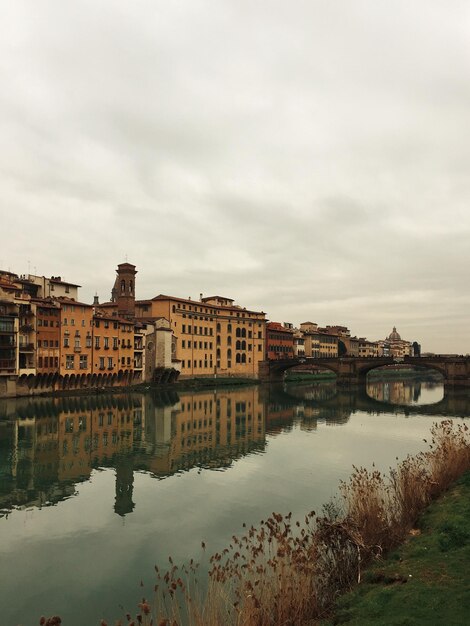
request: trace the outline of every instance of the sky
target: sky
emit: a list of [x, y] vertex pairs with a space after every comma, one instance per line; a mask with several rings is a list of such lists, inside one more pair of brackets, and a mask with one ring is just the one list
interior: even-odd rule
[[248, 309], [265, 311], [271, 321], [347, 325], [354, 335], [383, 340], [395, 325], [403, 338], [420, 342], [424, 351], [470, 353], [469, 313], [470, 307], [470, 3], [465, 0], [327, 0], [171, 0], [80, 0], [0, 0], [0, 268], [23, 274], [58, 275], [82, 286], [79, 299], [91, 302], [96, 291], [103, 302], [109, 299], [117, 264], [127, 260], [137, 266], [137, 297], [148, 298], [162, 293], [183, 297], [226, 295]]

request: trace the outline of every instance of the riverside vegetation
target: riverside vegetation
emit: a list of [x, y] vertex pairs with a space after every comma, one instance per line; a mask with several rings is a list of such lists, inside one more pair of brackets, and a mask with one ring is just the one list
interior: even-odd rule
[[[230, 544], [221, 552], [210, 556], [207, 573], [194, 560], [179, 568], [169, 556], [169, 569], [165, 573], [156, 568], [156, 583], [150, 598], [141, 600], [137, 616], [128, 615], [119, 624], [154, 626], [217, 626], [234, 624], [248, 626], [294, 625], [313, 623], [327, 615], [340, 595], [361, 582], [365, 566], [381, 558], [402, 543], [414, 527], [419, 516], [427, 506], [470, 468], [470, 433], [466, 424], [455, 425], [450, 419], [433, 425], [428, 450], [414, 456], [409, 456], [386, 475], [378, 471], [355, 467], [349, 481], [340, 484], [339, 498], [324, 506], [320, 515], [311, 510], [302, 521], [294, 521], [291, 514], [274, 513], [256, 527], [246, 528], [241, 537], [233, 536]], [[62, 623], [55, 617], [39, 622], [50, 626]], [[100, 625], [109, 626], [103, 619]]]

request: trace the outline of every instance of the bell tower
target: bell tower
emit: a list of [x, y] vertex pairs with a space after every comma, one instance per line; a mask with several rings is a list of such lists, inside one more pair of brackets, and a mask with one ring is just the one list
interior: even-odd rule
[[135, 276], [137, 272], [134, 265], [127, 262], [119, 264], [116, 271], [117, 275], [112, 295], [112, 301], [117, 302], [118, 314], [130, 318], [135, 317]]

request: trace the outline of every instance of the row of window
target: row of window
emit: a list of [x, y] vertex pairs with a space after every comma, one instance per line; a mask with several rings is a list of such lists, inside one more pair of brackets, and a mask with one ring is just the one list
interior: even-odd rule
[[208, 349], [212, 350], [213, 346], [213, 342], [205, 342], [199, 341], [199, 343], [196, 341], [187, 340], [182, 340], [181, 342], [181, 346], [183, 349], [187, 347], [188, 348], [192, 348], [197, 349], [199, 346], [199, 349]]
[[60, 315], [60, 309], [56, 308], [48, 309], [50, 308], [38, 308], [37, 311], [38, 315], [48, 316], [59, 317]]
[[288, 352], [293, 353], [293, 346], [275, 345], [273, 346], [269, 346], [268, 351], [273, 352], [281, 352], [286, 353]]
[[44, 339], [46, 340], [38, 340], [37, 343], [37, 347], [39, 348], [43, 347], [44, 348], [54, 348], [52, 347], [58, 348], [59, 346], [59, 341], [57, 340], [48, 340]]
[[213, 329], [211, 328], [188, 325], [183, 324], [182, 327], [182, 333], [194, 334], [197, 335], [199, 331], [200, 336], [201, 335], [208, 335], [213, 336]]
[[44, 357], [40, 356], [39, 358], [38, 356], [38, 368], [53, 368], [58, 369], [59, 367], [59, 357]]
[[268, 340], [288, 341], [293, 344], [293, 335], [292, 337], [291, 333], [289, 337], [287, 333], [285, 334], [281, 334], [268, 332]]
[[[107, 362], [105, 357], [99, 357], [99, 369], [106, 369], [106, 361], [107, 363], [107, 369], [114, 369], [114, 361], [113, 357], [107, 357]], [[65, 369], [75, 369], [75, 355], [70, 355], [66, 355]], [[88, 369], [88, 355], [79, 355], [79, 369]], [[121, 357], [120, 362], [121, 366], [131, 366], [132, 362], [131, 357]], [[119, 359], [116, 363], [119, 364]]]

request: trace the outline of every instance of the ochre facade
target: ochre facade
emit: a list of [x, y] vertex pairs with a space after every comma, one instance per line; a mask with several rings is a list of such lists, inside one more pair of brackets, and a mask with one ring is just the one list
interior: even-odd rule
[[151, 300], [143, 301], [136, 301], [136, 317], [155, 318], [163, 317], [168, 319], [174, 335], [174, 355], [181, 363], [181, 377], [228, 375], [246, 377], [257, 377], [259, 363], [265, 359], [265, 340], [266, 324], [265, 313], [250, 311], [233, 304], [233, 300], [216, 296], [195, 301], [182, 299], [170, 296], [160, 295]]

